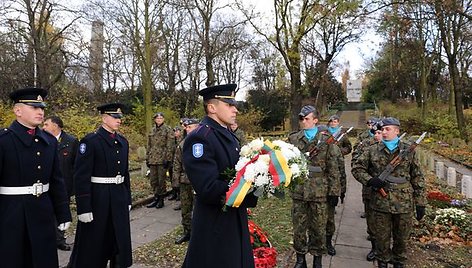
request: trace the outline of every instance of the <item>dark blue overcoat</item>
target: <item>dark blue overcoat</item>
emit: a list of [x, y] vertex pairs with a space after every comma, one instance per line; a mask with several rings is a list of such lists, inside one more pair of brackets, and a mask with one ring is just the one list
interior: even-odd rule
[[255, 206], [258, 199], [249, 193], [239, 208], [229, 208], [224, 213], [222, 209], [226, 192], [229, 189], [227, 179], [222, 175], [227, 168], [234, 168], [239, 158], [239, 144], [233, 133], [210, 118], [205, 116], [200, 126], [187, 137], [183, 147], [183, 161], [185, 169], [196, 193], [196, 198], [192, 221], [192, 233], [183, 267], [210, 268], [250, 268], [254, 267], [254, 260], [249, 235], [246, 208]]
[[57, 151], [57, 141], [55, 137], [37, 127], [35, 136], [26, 133], [27, 128], [16, 121], [14, 121], [9, 128], [0, 130], [0, 186], [9, 187], [31, 186], [38, 181], [44, 184], [49, 183], [50, 187], [48, 192], [44, 193], [37, 197], [33, 195], [0, 195], [0, 258], [2, 267], [36, 267], [40, 268], [47, 267], [58, 267], [58, 261], [56, 245], [56, 228], [55, 218], [60, 223], [71, 221], [69, 206], [69, 201], [64, 183], [59, 169]]
[[[129, 267], [132, 263], [129, 215], [128, 205], [131, 205], [130, 180], [128, 166], [128, 154], [129, 148], [128, 141], [122, 136], [117, 133], [115, 139], [101, 126], [97, 131], [86, 136], [80, 141], [75, 166], [74, 177], [77, 207], [77, 214], [93, 212], [93, 221], [89, 223], [78, 222], [74, 247], [71, 256], [71, 266], [80, 268], [105, 267], [107, 260], [111, 260], [118, 253], [118, 260], [120, 267]], [[118, 175], [124, 176], [124, 183], [118, 184], [103, 184], [91, 182], [91, 177], [114, 177]]]

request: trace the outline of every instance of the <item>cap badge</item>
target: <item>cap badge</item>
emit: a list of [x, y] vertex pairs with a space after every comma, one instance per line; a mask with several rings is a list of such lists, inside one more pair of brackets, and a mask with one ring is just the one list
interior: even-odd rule
[[37, 101], [41, 101], [42, 103], [43, 99], [41, 95], [38, 95], [37, 100]]

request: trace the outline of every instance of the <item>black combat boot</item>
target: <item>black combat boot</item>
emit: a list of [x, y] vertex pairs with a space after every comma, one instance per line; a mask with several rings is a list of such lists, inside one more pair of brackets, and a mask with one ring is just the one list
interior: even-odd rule
[[145, 206], [148, 208], [151, 208], [156, 206], [158, 202], [158, 196], [155, 196], [152, 202]]
[[322, 268], [322, 256], [314, 256], [313, 264], [313, 268]]
[[305, 255], [306, 254], [303, 254], [297, 253], [297, 258], [294, 268], [307, 268], [306, 260]]
[[181, 235], [183, 236], [181, 236], [175, 240], [175, 244], [181, 244], [190, 240], [191, 232], [188, 230], [184, 230], [183, 234]]
[[328, 235], [326, 237], [326, 244], [327, 250], [329, 255], [333, 256], [336, 255], [336, 251], [333, 245], [332, 244], [332, 236]]
[[158, 196], [157, 203], [155, 207], [158, 209], [164, 207], [164, 197], [162, 196]]
[[369, 253], [367, 254], [366, 259], [366, 260], [370, 262], [374, 260], [375, 258], [375, 241], [373, 240], [371, 240], [371, 249]]
[[378, 264], [378, 268], [387, 268], [388, 267], [388, 263], [386, 262], [380, 261], [379, 259]]
[[174, 188], [171, 190], [170, 197], [169, 196], [168, 200], [175, 200], [177, 199], [178, 191], [179, 193], [179, 188]]
[[393, 265], [394, 268], [404, 268], [404, 264], [400, 262], [395, 262]]

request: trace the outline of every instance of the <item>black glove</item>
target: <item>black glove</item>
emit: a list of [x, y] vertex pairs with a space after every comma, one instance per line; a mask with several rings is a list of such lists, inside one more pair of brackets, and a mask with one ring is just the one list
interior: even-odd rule
[[367, 182], [367, 186], [370, 186], [375, 189], [379, 189], [383, 188], [386, 184], [386, 182], [381, 180], [377, 177], [373, 177]]
[[346, 192], [342, 192], [340, 196], [341, 204], [343, 204], [344, 203], [345, 193]]
[[425, 213], [425, 206], [416, 206], [416, 219], [419, 221], [424, 217]]
[[338, 196], [328, 196], [327, 199], [327, 203], [332, 207], [336, 207], [338, 203]]

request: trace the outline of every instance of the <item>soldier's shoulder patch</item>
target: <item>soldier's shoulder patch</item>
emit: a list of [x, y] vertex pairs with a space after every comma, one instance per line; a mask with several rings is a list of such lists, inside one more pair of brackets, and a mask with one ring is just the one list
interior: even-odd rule
[[204, 152], [203, 144], [199, 143], [196, 143], [192, 145], [192, 153], [195, 158], [199, 158], [203, 156]]
[[86, 152], [87, 147], [85, 143], [80, 143], [79, 147], [79, 151], [82, 155], [83, 154]]

